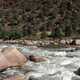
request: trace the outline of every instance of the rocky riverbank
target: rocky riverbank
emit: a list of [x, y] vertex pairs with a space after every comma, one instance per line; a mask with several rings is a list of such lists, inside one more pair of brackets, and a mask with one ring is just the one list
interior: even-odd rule
[[80, 48], [80, 39], [74, 39], [76, 40], [72, 39], [58, 39], [54, 40], [7, 40], [3, 41], [5, 40], [0, 40], [0, 43], [9, 44], [19, 44], [27, 46], [31, 46], [44, 47], [44, 48], [48, 47], [49, 49], [49, 47], [52, 48], [50, 47], [57, 48], [61, 48], [59, 47], [63, 48], [67, 48], [71, 47]]

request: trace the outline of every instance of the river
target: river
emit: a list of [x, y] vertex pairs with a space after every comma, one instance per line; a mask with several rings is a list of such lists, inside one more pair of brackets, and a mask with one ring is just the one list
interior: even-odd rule
[[40, 48], [33, 46], [26, 46], [15, 44], [16, 45], [8, 44], [2, 44], [1, 43], [0, 48], [9, 47], [15, 47], [21, 52], [24, 54], [29, 55], [34, 54], [32, 55], [47, 57], [48, 59], [48, 61], [36, 63], [29, 61], [24, 65], [22, 69], [18, 69], [12, 68], [8, 69], [2, 73], [4, 73], [5, 74], [0, 73], [2, 75], [21, 75], [25, 76], [25, 79], [23, 80], [80, 80], [80, 77], [73, 72], [76, 71], [80, 66], [80, 50], [75, 50], [71, 52], [69, 49], [69, 51], [67, 50], [66, 52], [66, 48], [60, 49], [53, 49], [45, 48], [47, 49], [41, 48]]

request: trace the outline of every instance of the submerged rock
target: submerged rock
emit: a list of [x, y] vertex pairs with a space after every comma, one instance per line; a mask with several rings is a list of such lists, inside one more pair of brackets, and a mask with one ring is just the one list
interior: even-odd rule
[[2, 49], [2, 51], [0, 53], [0, 70], [10, 67], [17, 66], [15, 67], [22, 66], [27, 60], [24, 55], [19, 52], [16, 48], [6, 48]]

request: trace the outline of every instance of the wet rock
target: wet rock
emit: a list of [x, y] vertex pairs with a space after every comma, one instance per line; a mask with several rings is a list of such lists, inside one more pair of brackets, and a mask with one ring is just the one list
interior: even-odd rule
[[79, 67], [77, 71], [74, 71], [75, 74], [80, 76], [80, 69]]
[[30, 61], [37, 62], [41, 62], [49, 60], [48, 59], [44, 57], [34, 56], [35, 55], [30, 55], [29, 58]]
[[6, 48], [2, 49], [2, 51], [0, 53], [0, 70], [10, 67], [16, 66], [17, 67], [22, 66], [27, 60], [24, 55], [19, 52], [16, 48]]

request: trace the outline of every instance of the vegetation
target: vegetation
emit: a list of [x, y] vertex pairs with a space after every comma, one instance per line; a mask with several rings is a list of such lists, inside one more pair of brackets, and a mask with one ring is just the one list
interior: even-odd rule
[[24, 36], [22, 34], [21, 32], [14, 31], [10, 31], [12, 32], [1, 32], [0, 34], [0, 38], [5, 39], [3, 40], [10, 39], [8, 40], [13, 39], [18, 39]]
[[[80, 35], [80, 0], [4, 0], [0, 0], [0, 38], [7, 39], [15, 39], [20, 38], [26, 36], [30, 37], [31, 35], [34, 39], [35, 37], [38, 38], [43, 38], [50, 37], [57, 38], [55, 37], [59, 38], [73, 36]], [[52, 34], [47, 34], [49, 32]], [[38, 34], [39, 33], [41, 34]]]

